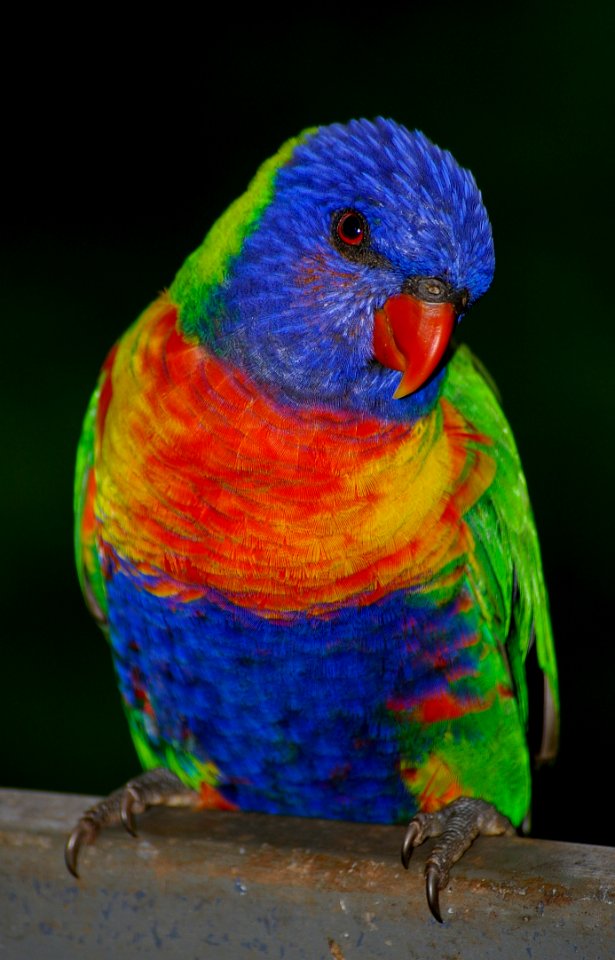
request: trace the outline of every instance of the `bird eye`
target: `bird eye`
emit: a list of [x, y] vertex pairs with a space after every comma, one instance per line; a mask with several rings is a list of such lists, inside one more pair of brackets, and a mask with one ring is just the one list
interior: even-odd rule
[[367, 234], [367, 225], [363, 216], [359, 213], [353, 210], [348, 210], [338, 215], [336, 219], [335, 228], [335, 232], [338, 240], [345, 244], [355, 247], [360, 246], [365, 241]]
[[346, 209], [334, 213], [331, 220], [330, 237], [331, 243], [343, 257], [350, 261], [363, 264], [372, 267], [391, 267], [389, 261], [376, 249], [372, 245], [372, 240], [369, 223], [364, 215], [355, 209]]

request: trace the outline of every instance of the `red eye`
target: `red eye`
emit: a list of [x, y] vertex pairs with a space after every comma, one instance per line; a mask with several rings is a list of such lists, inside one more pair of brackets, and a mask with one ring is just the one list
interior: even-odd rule
[[366, 230], [366, 225], [363, 217], [355, 211], [347, 211], [340, 216], [336, 227], [337, 237], [344, 243], [356, 247], [360, 245], [365, 238]]

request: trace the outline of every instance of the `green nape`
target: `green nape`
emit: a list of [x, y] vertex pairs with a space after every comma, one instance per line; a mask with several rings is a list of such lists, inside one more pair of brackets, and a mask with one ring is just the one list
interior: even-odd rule
[[171, 299], [179, 308], [179, 323], [184, 334], [207, 340], [215, 321], [215, 299], [216, 290], [226, 277], [230, 262], [240, 253], [244, 240], [255, 228], [264, 210], [272, 199], [276, 175], [279, 169], [289, 161], [296, 147], [318, 129], [313, 127], [304, 130], [297, 136], [286, 141], [276, 154], [263, 163], [250, 183], [245, 193], [233, 202], [211, 228], [200, 247], [189, 256], [177, 274], [170, 288]]

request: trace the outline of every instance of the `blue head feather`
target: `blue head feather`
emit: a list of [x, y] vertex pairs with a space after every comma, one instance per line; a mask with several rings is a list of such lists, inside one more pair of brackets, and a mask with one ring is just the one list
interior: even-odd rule
[[[493, 276], [494, 256], [490, 224], [473, 176], [459, 166], [450, 154], [434, 145], [421, 132], [412, 132], [387, 119], [321, 127], [296, 147], [289, 161], [277, 171], [272, 199], [230, 269], [221, 293], [222, 314], [213, 348], [288, 402], [359, 411], [411, 421], [431, 408], [438, 394], [442, 372], [414, 394], [399, 400], [391, 398], [401, 375], [378, 364], [373, 357], [373, 314], [387, 298], [400, 292], [403, 282], [414, 276], [439, 276], [458, 289], [467, 288], [472, 303], [487, 290]], [[350, 261], [332, 242], [332, 219], [343, 209], [359, 210], [369, 225], [373, 262]]]

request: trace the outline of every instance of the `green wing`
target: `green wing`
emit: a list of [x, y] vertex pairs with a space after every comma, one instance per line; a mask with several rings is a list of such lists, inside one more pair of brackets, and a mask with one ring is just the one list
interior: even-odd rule
[[97, 387], [90, 400], [84, 419], [77, 452], [74, 491], [74, 537], [75, 557], [80, 586], [89, 609], [96, 620], [103, 628], [106, 624], [106, 600], [103, 577], [97, 548], [96, 525], [94, 514], [95, 481], [94, 460], [96, 445], [97, 416], [101, 393], [107, 381], [108, 371], [103, 368]]
[[502, 622], [506, 653], [517, 695], [521, 717], [527, 724], [528, 702], [525, 663], [528, 652], [535, 641], [538, 662], [545, 677], [543, 737], [538, 760], [550, 760], [557, 750], [559, 715], [557, 672], [555, 653], [538, 539], [522, 467], [512, 432], [499, 404], [495, 389], [488, 375], [466, 346], [458, 348], [449, 365], [444, 394], [478, 431], [491, 440], [490, 453], [496, 461], [497, 470], [494, 482], [465, 517], [475, 537], [476, 564], [474, 586], [489, 615]]

